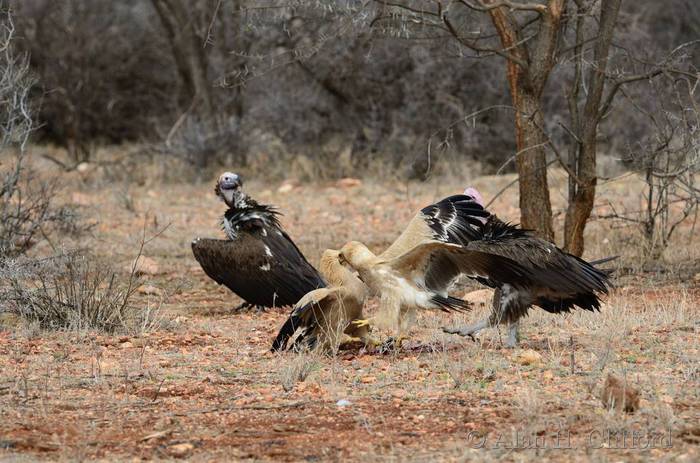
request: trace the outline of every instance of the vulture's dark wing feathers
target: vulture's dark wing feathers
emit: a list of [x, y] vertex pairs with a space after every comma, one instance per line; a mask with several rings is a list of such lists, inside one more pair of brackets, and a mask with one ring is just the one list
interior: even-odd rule
[[[466, 248], [505, 257], [517, 263], [528, 271], [527, 282], [523, 285], [534, 299], [533, 303], [550, 312], [568, 311], [575, 306], [588, 310], [598, 309], [600, 305], [597, 294], [608, 292], [610, 272], [598, 269], [586, 261], [563, 251], [551, 243], [536, 237], [531, 233], [516, 226], [505, 223], [493, 216], [483, 225], [481, 238], [468, 244]], [[499, 286], [496, 282], [485, 279], [484, 283], [490, 286]]]
[[292, 305], [308, 292], [314, 289], [325, 286], [324, 281], [315, 269], [310, 265], [285, 233], [275, 228], [265, 227], [259, 230], [267, 230], [264, 234], [241, 229], [235, 240], [196, 239], [192, 244], [193, 253], [207, 275], [220, 284], [224, 285], [249, 303], [268, 307]]
[[490, 215], [479, 203], [469, 196], [465, 195], [455, 195], [444, 198], [438, 202], [425, 207], [421, 211], [433, 233], [433, 239], [444, 242], [464, 245], [468, 242], [479, 237], [479, 230], [485, 219]]
[[490, 214], [477, 202], [472, 197], [465, 195], [453, 195], [423, 208], [411, 221], [401, 234], [379, 257], [383, 259], [393, 259], [409, 251], [416, 246], [428, 240], [463, 245], [480, 236], [480, 229], [483, 223]]

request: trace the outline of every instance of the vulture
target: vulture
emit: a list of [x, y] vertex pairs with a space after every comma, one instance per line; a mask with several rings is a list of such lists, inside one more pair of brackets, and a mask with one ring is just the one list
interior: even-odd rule
[[[448, 295], [449, 286], [462, 274], [498, 290], [498, 302], [501, 313], [514, 314], [506, 322], [511, 323], [524, 314], [531, 305], [537, 305], [551, 312], [567, 311], [576, 306], [589, 310], [599, 309], [598, 294], [607, 293], [609, 274], [574, 256], [567, 254], [549, 242], [536, 238], [531, 232], [501, 221], [484, 210], [478, 195], [454, 195], [427, 207], [417, 214], [397, 240], [383, 253], [376, 257], [363, 243], [349, 242], [341, 250], [340, 259], [358, 271], [360, 279], [381, 299], [380, 312], [389, 316], [398, 332], [400, 342], [417, 309], [452, 311], [466, 311], [469, 307], [463, 300]], [[509, 346], [516, 343], [516, 327], [510, 330]]]
[[326, 286], [323, 278], [308, 261], [281, 226], [278, 219], [279, 214], [273, 207], [257, 203], [242, 191], [242, 179], [238, 174], [226, 172], [219, 177], [215, 187], [215, 193], [228, 207], [221, 222], [227, 239], [196, 238], [192, 243], [193, 254], [207, 275], [219, 284], [223, 284], [245, 301], [238, 309], [254, 306], [259, 308], [289, 306], [294, 304], [309, 291]]
[[[576, 307], [590, 311], [600, 311], [600, 294], [607, 294], [610, 285], [609, 278], [613, 271], [597, 268], [596, 266], [615, 259], [611, 257], [589, 262], [562, 250], [551, 243], [535, 236], [532, 232], [504, 222], [491, 214], [482, 226], [482, 237], [480, 241], [469, 243], [467, 247], [484, 250], [509, 258], [526, 268], [528, 272], [528, 281], [517, 284], [500, 283], [488, 278], [476, 277], [479, 282], [493, 288], [492, 311], [489, 317], [473, 325], [459, 328], [443, 328], [444, 332], [473, 338], [476, 333], [485, 328], [505, 324], [509, 327], [505, 346], [512, 347], [517, 346], [519, 320], [528, 314], [530, 307], [535, 305], [550, 313], [567, 313]], [[479, 192], [473, 188], [467, 188], [464, 193], [471, 196], [482, 206], [483, 201]]]
[[376, 345], [378, 343], [369, 337], [369, 330], [366, 325], [358, 326], [349, 322], [362, 319], [362, 310], [368, 294], [368, 288], [356, 275], [340, 262], [338, 250], [328, 249], [322, 254], [319, 269], [328, 284], [325, 288], [316, 289], [303, 296], [297, 303], [289, 317], [280, 330], [272, 346], [273, 351], [285, 350], [291, 337], [297, 332], [298, 334], [293, 344], [294, 348], [306, 347], [311, 349], [316, 348], [329, 353], [339, 345], [348, 342], [362, 342], [366, 344]]

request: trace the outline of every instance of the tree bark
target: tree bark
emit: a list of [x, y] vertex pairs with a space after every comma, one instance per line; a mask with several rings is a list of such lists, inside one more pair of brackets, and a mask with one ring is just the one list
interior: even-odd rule
[[554, 233], [546, 167], [547, 167], [545, 148], [547, 141], [542, 130], [544, 121], [539, 98], [531, 93], [521, 90], [513, 101], [516, 110], [515, 120], [516, 126], [516, 148], [518, 152], [516, 163], [519, 179], [521, 219], [521, 224], [524, 228], [535, 230], [539, 236], [550, 241], [554, 241]]
[[[605, 82], [605, 73], [607, 68], [609, 51], [613, 38], [615, 25], [622, 0], [602, 0], [599, 24], [598, 37], [594, 46], [594, 55], [588, 78], [588, 84], [589, 90], [581, 116], [577, 118], [579, 127], [574, 127], [578, 132], [579, 136], [577, 158], [574, 164], [576, 168], [576, 177], [570, 185], [568, 205], [565, 218], [565, 249], [574, 255], [581, 256], [584, 250], [584, 230], [593, 208], [597, 178], [596, 166], [597, 152], [597, 145], [596, 141], [598, 125], [602, 116], [600, 108]], [[578, 107], [575, 103], [569, 108], [578, 111]], [[579, 73], [581, 68], [576, 68]]]
[[554, 52], [558, 43], [562, 13], [567, 0], [549, 0], [546, 12], [542, 13], [541, 26], [533, 46], [529, 50], [525, 42], [519, 37], [517, 24], [511, 16], [507, 8], [500, 7], [489, 10], [490, 17], [499, 35], [502, 47], [514, 58], [507, 61], [507, 71], [512, 103], [515, 109], [516, 149], [516, 165], [519, 177], [521, 220], [522, 226], [536, 231], [544, 239], [554, 241], [554, 234], [546, 168], [547, 166], [545, 149], [547, 142], [543, 129], [544, 119], [541, 106], [541, 95], [554, 65]]

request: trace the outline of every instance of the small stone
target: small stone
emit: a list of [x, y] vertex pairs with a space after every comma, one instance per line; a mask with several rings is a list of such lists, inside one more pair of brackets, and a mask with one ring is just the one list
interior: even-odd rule
[[341, 399], [337, 401], [336, 405], [339, 407], [346, 407], [352, 405], [352, 404], [353, 403], [346, 399]]
[[88, 195], [78, 192], [74, 192], [71, 197], [72, 203], [79, 206], [87, 206], [91, 204], [92, 200], [92, 198]]
[[529, 349], [520, 353], [517, 358], [517, 362], [523, 365], [531, 365], [539, 363], [541, 360], [541, 354], [533, 350]]
[[364, 376], [359, 380], [363, 383], [366, 384], [373, 383], [376, 381], [376, 377], [372, 376]]
[[619, 411], [623, 410], [629, 413], [635, 412], [639, 407], [639, 391], [628, 382], [623, 381], [609, 373], [603, 386], [601, 398], [603, 405], [607, 408], [614, 408]]
[[359, 186], [363, 183], [360, 179], [354, 178], [343, 178], [339, 180], [338, 179], [337, 185], [338, 187], [345, 188], [350, 188]]
[[294, 188], [294, 186], [290, 183], [285, 183], [281, 185], [277, 190], [278, 193], [287, 193], [291, 192]]
[[175, 444], [168, 447], [168, 453], [172, 456], [178, 458], [184, 458], [190, 455], [194, 448], [193, 444], [187, 443], [182, 443], [180, 444]]

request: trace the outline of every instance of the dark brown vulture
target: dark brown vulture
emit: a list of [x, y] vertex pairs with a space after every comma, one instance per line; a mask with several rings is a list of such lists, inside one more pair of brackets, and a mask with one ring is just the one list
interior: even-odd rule
[[[527, 312], [530, 305], [538, 305], [550, 312], [568, 311], [575, 305], [591, 311], [599, 307], [598, 293], [607, 293], [609, 274], [574, 256], [565, 253], [549, 242], [536, 238], [529, 232], [503, 222], [486, 212], [473, 196], [456, 194], [420, 211], [399, 238], [382, 254], [376, 256], [359, 242], [348, 242], [341, 250], [341, 260], [345, 260], [354, 268], [373, 293], [381, 297], [380, 311], [394, 322], [400, 341], [416, 309], [465, 311], [468, 307], [464, 301], [448, 296], [448, 289], [461, 273], [499, 290], [499, 305], [501, 312], [510, 316], [506, 321], [511, 323]], [[511, 328], [512, 337], [508, 344], [515, 344], [515, 328]]]
[[[507, 347], [516, 347], [518, 340], [518, 325], [520, 318], [528, 314], [530, 307], [535, 305], [550, 313], [567, 313], [576, 308], [592, 311], [599, 311], [600, 307], [599, 294], [607, 294], [610, 285], [609, 278], [611, 271], [594, 267], [614, 259], [614, 257], [597, 260], [589, 263], [580, 258], [565, 252], [551, 243], [535, 236], [531, 232], [504, 222], [491, 214], [482, 227], [480, 239], [466, 244], [469, 249], [480, 250], [511, 259], [527, 271], [527, 278], [519, 282], [499, 282], [489, 277], [475, 277], [479, 282], [495, 289], [492, 304], [492, 311], [489, 317], [473, 325], [459, 328], [442, 328], [448, 333], [472, 337], [482, 329], [503, 324], [508, 324], [508, 335], [506, 341]], [[468, 188], [464, 191], [482, 205], [482, 198], [475, 188]]]
[[308, 292], [325, 286], [324, 280], [304, 256], [280, 225], [278, 218], [279, 213], [271, 206], [259, 204], [244, 193], [240, 176], [227, 172], [220, 176], [214, 191], [229, 207], [221, 222], [228, 240], [197, 238], [192, 242], [193, 254], [207, 275], [219, 284], [223, 284], [246, 301], [239, 308], [254, 306], [261, 307], [276, 307], [293, 305]]

